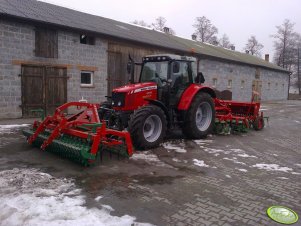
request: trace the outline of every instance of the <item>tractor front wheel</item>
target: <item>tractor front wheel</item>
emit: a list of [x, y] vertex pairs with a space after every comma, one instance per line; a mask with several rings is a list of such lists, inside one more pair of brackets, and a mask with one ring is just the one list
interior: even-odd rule
[[215, 111], [214, 104], [213, 100], [209, 94], [205, 93], [198, 93], [194, 98], [192, 102], [188, 111], [187, 111], [185, 119], [184, 118], [183, 132], [188, 138], [193, 139], [205, 138], [208, 134], [212, 131], [215, 119]]
[[142, 107], [137, 110], [131, 115], [129, 123], [128, 131], [130, 132], [133, 143], [136, 149], [148, 149], [156, 147], [162, 142], [164, 138], [166, 133], [167, 123], [165, 114], [161, 108], [157, 106], [153, 105], [149, 105]]

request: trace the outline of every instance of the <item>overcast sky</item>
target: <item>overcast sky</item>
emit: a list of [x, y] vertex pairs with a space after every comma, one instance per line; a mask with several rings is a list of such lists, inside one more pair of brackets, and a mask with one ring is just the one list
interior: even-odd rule
[[157, 17], [162, 16], [167, 19], [167, 26], [173, 28], [178, 36], [189, 38], [194, 31], [193, 25], [196, 17], [206, 16], [218, 28], [219, 32], [218, 37], [220, 38], [226, 32], [231, 42], [235, 44], [236, 50], [241, 51], [251, 35], [255, 35], [258, 41], [264, 45], [262, 52], [262, 58], [266, 52], [272, 55], [273, 51], [273, 39], [269, 36], [276, 33], [276, 25], [281, 25], [286, 18], [295, 23], [295, 31], [301, 33], [301, 0], [128, 0], [124, 1], [120, 0], [86, 0], [82, 1], [62, 0], [43, 0], [43, 1], [70, 8], [80, 11], [113, 19], [123, 22], [130, 22], [136, 20], [143, 20], [150, 24], [154, 22]]

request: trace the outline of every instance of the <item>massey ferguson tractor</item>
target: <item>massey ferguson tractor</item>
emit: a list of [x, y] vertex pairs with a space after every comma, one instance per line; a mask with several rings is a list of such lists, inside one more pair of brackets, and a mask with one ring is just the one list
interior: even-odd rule
[[108, 122], [108, 127], [120, 130], [127, 129], [131, 135], [134, 146], [138, 149], [149, 149], [158, 146], [163, 140], [168, 130], [180, 127], [186, 137], [194, 139], [204, 138], [212, 131], [215, 120], [215, 114], [214, 103], [215, 93], [211, 88], [201, 84], [204, 80], [203, 75], [194, 73], [195, 63], [195, 59], [191, 57], [185, 57], [174, 55], [152, 55], [143, 58], [141, 72], [138, 84], [133, 82], [134, 63], [132, 59], [127, 71], [131, 73], [131, 84], [114, 89], [112, 93], [111, 100], [102, 105], [98, 110], [100, 118]]
[[[246, 132], [250, 127], [260, 131], [264, 126], [263, 112], [259, 113], [260, 103], [254, 102], [248, 102], [224, 101], [217, 98], [213, 89], [203, 85], [205, 80], [202, 73], [195, 73], [196, 65], [195, 59], [190, 57], [166, 54], [145, 56], [142, 60], [140, 77], [138, 82], [134, 83], [134, 72], [135, 62], [131, 59], [127, 69], [131, 75], [130, 84], [113, 89], [112, 96], [108, 97], [109, 101], [99, 104], [76, 102], [67, 103], [57, 108], [53, 116], [47, 116], [43, 121], [35, 121], [32, 128], [23, 131], [29, 144], [39, 147], [44, 150], [58, 153], [65, 157], [71, 158], [85, 165], [91, 165], [98, 157], [102, 158], [102, 154], [104, 150], [128, 157], [133, 154], [133, 148], [142, 150], [157, 147], [163, 140], [167, 132], [179, 127], [187, 138], [194, 139], [204, 138], [210, 133], [226, 134], [232, 132]], [[68, 111], [69, 107], [78, 108], [78, 113], [69, 116]]]

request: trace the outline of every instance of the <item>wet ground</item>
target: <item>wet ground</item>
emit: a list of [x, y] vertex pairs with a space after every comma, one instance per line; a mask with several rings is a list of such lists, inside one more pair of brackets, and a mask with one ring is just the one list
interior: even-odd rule
[[[272, 205], [283, 205], [291, 208], [301, 215], [301, 101], [263, 103], [262, 109], [270, 121], [262, 131], [249, 131], [248, 133], [222, 136], [210, 136], [204, 140], [184, 140], [179, 132], [175, 132], [161, 147], [149, 151], [136, 153], [129, 159], [106, 158], [100, 165], [86, 168], [52, 154], [28, 146], [21, 134], [20, 130], [27, 126], [6, 128], [0, 126], [0, 225], [18, 225], [22, 224], [35, 225], [45, 224], [64, 225], [138, 225], [142, 222], [158, 225], [279, 225], [266, 217], [266, 209]], [[0, 121], [0, 125], [29, 123], [33, 120], [20, 120]], [[42, 210], [49, 211], [46, 215]], [[300, 221], [294, 225], [301, 225]]]

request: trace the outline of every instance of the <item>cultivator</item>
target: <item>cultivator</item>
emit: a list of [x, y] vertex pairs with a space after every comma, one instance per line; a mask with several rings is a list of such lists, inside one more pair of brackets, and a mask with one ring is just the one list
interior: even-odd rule
[[[100, 106], [98, 104], [94, 104], [78, 102], [69, 102], [57, 108], [53, 116], [48, 116], [41, 122], [35, 121], [32, 129], [23, 130], [23, 134], [27, 137], [28, 143], [47, 151], [54, 152], [68, 158], [70, 158], [86, 166], [92, 164], [97, 159], [102, 157], [103, 151], [107, 151], [115, 153], [119, 156], [123, 156], [130, 157], [133, 153], [133, 149], [131, 139], [129, 133], [125, 131], [120, 131], [108, 129], [104, 121], [100, 121], [97, 110]], [[66, 110], [71, 107], [76, 107], [80, 112], [78, 113], [67, 117]]]
[[215, 108], [216, 114], [214, 132], [218, 134], [228, 134], [232, 132], [247, 132], [250, 128], [254, 128], [256, 130], [261, 130], [264, 126], [264, 121], [263, 112], [259, 112], [260, 106], [260, 102], [253, 102], [253, 97], [251, 102], [223, 101], [225, 100], [215, 99]]

